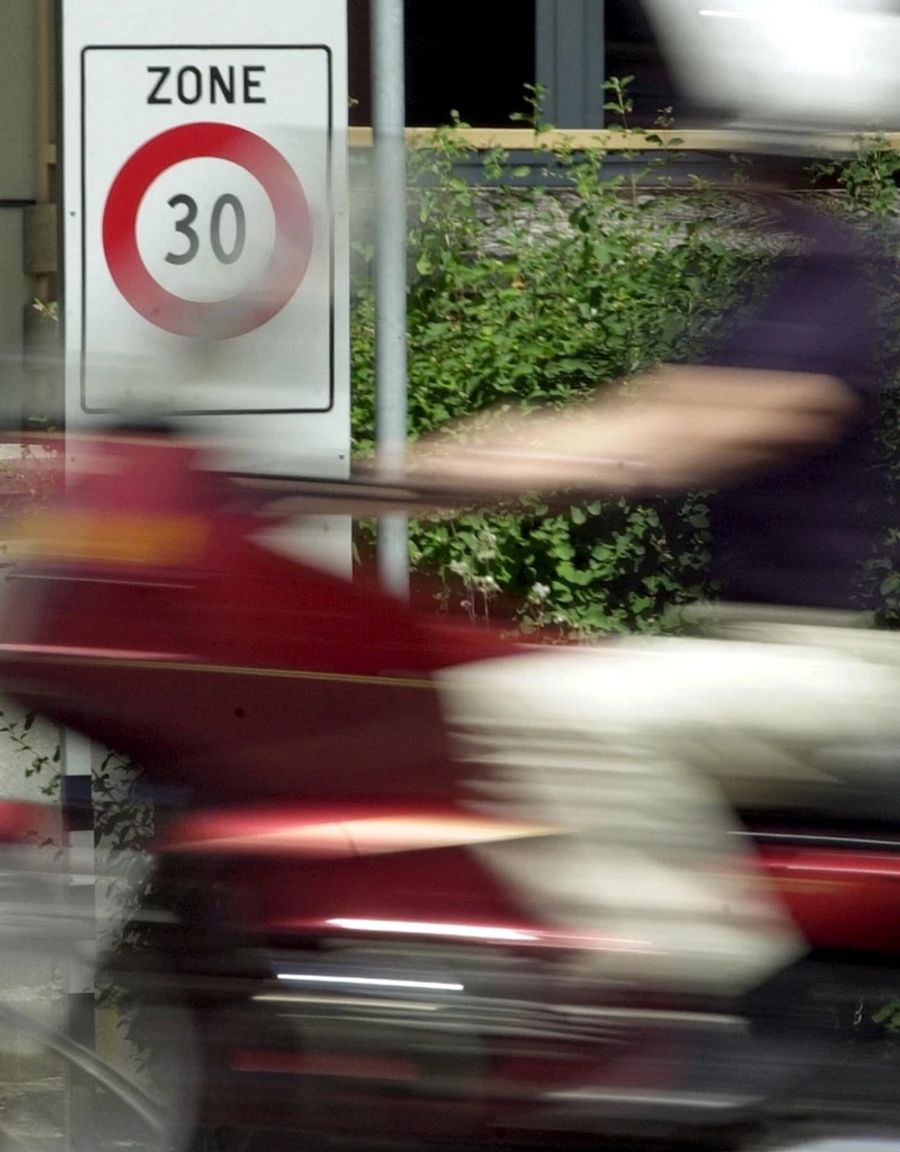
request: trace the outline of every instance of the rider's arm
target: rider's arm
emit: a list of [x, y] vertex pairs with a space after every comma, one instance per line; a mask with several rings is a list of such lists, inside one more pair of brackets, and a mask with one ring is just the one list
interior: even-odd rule
[[727, 485], [749, 474], [766, 471], [795, 454], [814, 452], [840, 437], [860, 405], [855, 393], [838, 378], [797, 372], [694, 366], [665, 368], [637, 383], [625, 397], [590, 402], [569, 411], [496, 418], [480, 425], [477, 431], [459, 430], [442, 444], [426, 443], [413, 450], [413, 470], [464, 485], [508, 493], [574, 487], [627, 494]]

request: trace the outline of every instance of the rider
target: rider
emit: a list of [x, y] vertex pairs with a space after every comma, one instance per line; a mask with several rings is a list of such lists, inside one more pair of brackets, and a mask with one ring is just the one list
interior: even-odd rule
[[[484, 803], [552, 822], [569, 834], [490, 846], [489, 861], [522, 895], [582, 939], [597, 975], [729, 995], [747, 991], [803, 953], [803, 944], [776, 900], [754, 877], [727, 803], [800, 802], [853, 791], [839, 750], [852, 750], [854, 763], [877, 763], [884, 743], [900, 744], [900, 649], [892, 636], [869, 631], [852, 594], [861, 563], [879, 543], [878, 491], [872, 464], [879, 382], [866, 250], [839, 220], [783, 199], [777, 212], [795, 239], [763, 307], [736, 326], [705, 363], [664, 368], [629, 388], [628, 398], [595, 400], [568, 412], [508, 418], [416, 453], [416, 467], [439, 477], [508, 493], [571, 488], [639, 495], [714, 487], [714, 570], [724, 601], [692, 612], [705, 636], [633, 639], [591, 648], [542, 650], [443, 673], [444, 704], [467, 758], [482, 769], [476, 785]], [[886, 59], [900, 38], [898, 17], [862, 14], [839, 0], [821, 0], [816, 23], [817, 55], [797, 74], [799, 42], [810, 31], [767, 0], [749, 0], [704, 11], [716, 37], [690, 34], [702, 16], [693, 0], [653, 0], [663, 30], [695, 98], [741, 106], [757, 123], [747, 146], [773, 153], [809, 151], [812, 139], [795, 124], [832, 115], [829, 128], [857, 127], [881, 106], [894, 76]], [[761, 60], [765, 69], [762, 94], [744, 82]], [[758, 126], [776, 113], [791, 132]], [[756, 168], [771, 176], [780, 161], [757, 159]]]

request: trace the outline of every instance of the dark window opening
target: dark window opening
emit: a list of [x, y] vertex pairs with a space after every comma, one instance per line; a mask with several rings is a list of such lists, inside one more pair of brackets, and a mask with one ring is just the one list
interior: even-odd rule
[[454, 109], [472, 126], [508, 126], [510, 114], [523, 108], [524, 85], [535, 83], [535, 0], [476, 0], [455, 0], [451, 6], [422, 0], [407, 0], [407, 120], [412, 126], [445, 123]]
[[[654, 126], [662, 109], [673, 108], [676, 122], [684, 126], [684, 116], [688, 113], [683, 100], [677, 99], [671, 75], [665, 64], [653, 31], [639, 0], [605, 0], [606, 77], [634, 76], [629, 92], [634, 104], [633, 122], [635, 126]], [[608, 120], [615, 121], [615, 113], [608, 113]]]
[[[489, 17], [484, 0], [455, 0], [451, 7], [424, 0], [406, 0], [406, 65], [407, 123], [411, 126], [430, 126], [448, 122], [456, 110], [464, 121], [476, 127], [509, 127], [511, 114], [524, 109], [525, 85], [535, 84], [535, 0], [491, 0]], [[371, 125], [369, 0], [348, 0], [350, 54], [351, 124]]]
[[349, 95], [350, 99], [349, 119], [351, 125], [370, 126], [372, 121], [370, 53], [371, 49], [369, 0], [348, 0]]

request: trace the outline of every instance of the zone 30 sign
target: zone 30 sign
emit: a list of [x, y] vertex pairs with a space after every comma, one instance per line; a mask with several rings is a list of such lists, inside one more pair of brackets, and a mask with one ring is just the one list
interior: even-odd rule
[[64, 139], [67, 346], [73, 366], [67, 405], [70, 422], [84, 424], [120, 409], [128, 400], [128, 379], [154, 377], [167, 410], [183, 414], [267, 417], [271, 436], [302, 430], [310, 452], [333, 459], [321, 472], [339, 474], [346, 459], [348, 432], [346, 173], [346, 6], [313, 0], [249, 0], [243, 5], [174, 0], [132, 5], [116, 0], [64, 0]]

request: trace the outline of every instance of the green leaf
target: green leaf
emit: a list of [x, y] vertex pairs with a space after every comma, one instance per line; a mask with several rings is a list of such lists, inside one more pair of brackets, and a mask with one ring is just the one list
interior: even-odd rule
[[892, 573], [881, 582], [879, 590], [882, 596], [891, 596], [900, 590], [900, 573]]
[[583, 587], [592, 584], [596, 577], [595, 572], [577, 569], [570, 561], [562, 561], [557, 568], [558, 577], [570, 584]]
[[900, 1010], [900, 1001], [896, 1000], [892, 1000], [872, 1014], [872, 1022], [878, 1024], [883, 1024], [891, 1020]]

